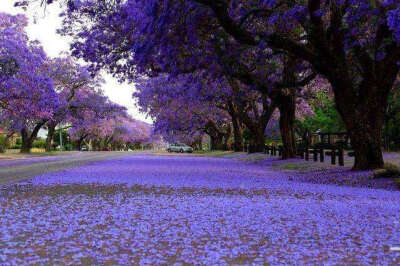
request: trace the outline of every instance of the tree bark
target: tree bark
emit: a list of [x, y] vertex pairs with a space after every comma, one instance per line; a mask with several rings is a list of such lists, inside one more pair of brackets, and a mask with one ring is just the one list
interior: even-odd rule
[[280, 124], [280, 128], [282, 139], [283, 148], [282, 153], [282, 158], [283, 160], [292, 158], [296, 158], [296, 142], [294, 130], [294, 120], [292, 114], [290, 114], [288, 110], [282, 109], [280, 109], [281, 113]]
[[77, 141], [77, 149], [80, 151], [82, 147], [82, 144], [87, 136], [88, 136], [88, 134], [84, 134], [82, 135], [81, 135], [79, 139]]
[[262, 100], [263, 107], [261, 113], [258, 111], [256, 106], [254, 106], [253, 111], [254, 118], [250, 117], [246, 108], [240, 107], [242, 111], [238, 113], [241, 120], [251, 133], [252, 137], [252, 140], [250, 144], [249, 151], [250, 153], [259, 152], [263, 152], [265, 144], [265, 130], [272, 115], [276, 107], [272, 100], [270, 103], [267, 96], [265, 94], [261, 96]]
[[31, 139], [26, 129], [22, 129], [21, 132], [22, 144], [20, 153], [30, 153], [32, 147], [33, 141], [32, 137]]
[[46, 152], [50, 152], [52, 149], [52, 142], [55, 131], [56, 124], [52, 123], [48, 125], [48, 133], [46, 139]]
[[223, 136], [218, 134], [211, 136], [210, 134], [211, 143], [210, 148], [212, 151], [217, 150], [223, 150], [223, 142], [222, 140]]
[[222, 143], [223, 145], [223, 150], [230, 150], [229, 144], [229, 140], [231, 136], [232, 132], [232, 129], [230, 124], [227, 124], [229, 125], [225, 128], [223, 132], [221, 132], [223, 137]]
[[[291, 88], [283, 88], [278, 91], [276, 100], [274, 101], [278, 104], [278, 108], [280, 112], [280, 119], [279, 123], [282, 140], [283, 149], [282, 152], [282, 158], [283, 160], [297, 157], [296, 156], [296, 152], [295, 125], [295, 121], [297, 94], [297, 88], [293, 87]], [[298, 63], [295, 57], [290, 56], [286, 56], [284, 60], [283, 84], [295, 84], [297, 79], [296, 76], [296, 70]]]
[[243, 141], [242, 129], [239, 121], [236, 117], [235, 119], [232, 119], [233, 131], [234, 139], [234, 143], [233, 148], [235, 152], [237, 152], [242, 151], [243, 147], [243, 144], [242, 139]]
[[31, 151], [33, 142], [37, 137], [39, 131], [42, 127], [47, 121], [48, 120], [44, 120], [40, 122], [39, 122], [34, 128], [30, 134], [27, 128], [23, 128], [21, 131], [22, 144], [20, 153], [30, 153]]
[[383, 125], [385, 105], [372, 101], [363, 101], [355, 108], [350, 104], [345, 104], [345, 100], [337, 97], [336, 103], [339, 111], [348, 131], [351, 142], [355, 155], [355, 162], [353, 168], [355, 170], [375, 169], [382, 168], [384, 164], [382, 150], [382, 127]]
[[249, 151], [250, 153], [263, 152], [265, 147], [265, 138], [264, 134], [265, 132], [265, 128], [264, 126], [260, 126], [252, 131], [253, 136], [253, 140], [251, 144], [250, 145], [250, 149]]
[[[222, 130], [212, 121], [208, 121], [205, 127], [205, 133], [207, 133], [210, 137], [211, 142], [210, 149], [213, 150], [225, 150], [226, 148], [223, 140], [226, 135], [227, 137], [228, 132], [230, 129], [230, 127], [228, 131], [222, 129]], [[230, 135], [230, 131], [229, 133], [228, 137]]]
[[234, 138], [233, 150], [236, 152], [242, 151], [243, 149], [243, 144], [242, 140], [243, 140], [242, 130], [242, 126], [237, 113], [232, 102], [231, 101], [228, 105], [228, 113], [230, 114], [232, 121], [233, 136]]
[[289, 95], [285, 96], [282, 96], [279, 102], [280, 119], [279, 123], [283, 146], [282, 157], [283, 160], [296, 157], [296, 143], [294, 127], [295, 127], [295, 117], [296, 103], [296, 99], [295, 95]]

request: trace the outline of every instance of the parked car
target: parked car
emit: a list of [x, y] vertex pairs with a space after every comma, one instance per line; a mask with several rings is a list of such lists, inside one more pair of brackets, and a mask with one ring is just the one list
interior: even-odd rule
[[84, 144], [81, 148], [81, 151], [88, 151], [88, 147], [85, 145]]
[[185, 144], [181, 143], [172, 143], [174, 144], [170, 144], [167, 149], [168, 152], [176, 152], [185, 153], [183, 152], [191, 153], [193, 152], [193, 148]]

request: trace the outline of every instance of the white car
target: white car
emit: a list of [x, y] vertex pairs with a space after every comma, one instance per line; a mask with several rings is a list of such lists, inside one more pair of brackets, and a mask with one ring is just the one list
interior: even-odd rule
[[183, 152], [191, 153], [193, 152], [193, 148], [185, 144], [181, 143], [172, 143], [174, 144], [170, 144], [167, 149], [168, 152], [176, 152], [185, 153]]

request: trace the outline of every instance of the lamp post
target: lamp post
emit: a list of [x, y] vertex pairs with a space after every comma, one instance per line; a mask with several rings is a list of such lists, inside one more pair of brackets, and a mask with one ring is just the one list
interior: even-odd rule
[[62, 134], [62, 128], [60, 125], [59, 132], [60, 148], [60, 151], [64, 150], [63, 149]]

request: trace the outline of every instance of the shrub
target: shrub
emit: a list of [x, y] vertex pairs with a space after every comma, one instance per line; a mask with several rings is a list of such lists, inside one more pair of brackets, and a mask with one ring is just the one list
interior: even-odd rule
[[0, 153], [4, 153], [6, 151], [2, 149], [3, 145], [5, 141], [5, 136], [4, 135], [0, 135]]
[[43, 139], [38, 139], [34, 141], [32, 145], [33, 148], [45, 148], [46, 146], [46, 141]]
[[15, 144], [15, 145], [10, 148], [12, 149], [21, 149], [22, 145], [20, 144]]

